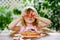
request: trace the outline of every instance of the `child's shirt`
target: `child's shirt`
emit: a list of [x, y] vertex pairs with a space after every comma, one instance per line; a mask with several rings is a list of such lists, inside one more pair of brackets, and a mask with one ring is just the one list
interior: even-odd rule
[[28, 30], [33, 31], [37, 31], [37, 30], [36, 26], [26, 26], [26, 29], [24, 26], [20, 26], [20, 32], [26, 31], [30, 31]]

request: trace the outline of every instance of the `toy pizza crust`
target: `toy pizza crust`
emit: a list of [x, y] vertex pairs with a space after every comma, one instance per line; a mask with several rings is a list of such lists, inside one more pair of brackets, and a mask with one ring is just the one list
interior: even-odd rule
[[24, 32], [20, 33], [22, 37], [40, 37], [40, 33], [34, 32]]

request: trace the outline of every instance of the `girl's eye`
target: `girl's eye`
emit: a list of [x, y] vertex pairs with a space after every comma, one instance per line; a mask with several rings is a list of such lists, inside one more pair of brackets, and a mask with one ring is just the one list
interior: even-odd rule
[[25, 14], [26, 17], [34, 17], [34, 14], [32, 13], [28, 14]]

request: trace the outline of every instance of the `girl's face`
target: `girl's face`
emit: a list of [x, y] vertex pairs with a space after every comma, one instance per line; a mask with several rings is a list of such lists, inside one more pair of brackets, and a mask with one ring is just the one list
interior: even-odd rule
[[26, 23], [30, 23], [30, 24], [34, 22], [35, 21], [34, 14], [35, 14], [34, 11], [29, 11], [31, 12], [25, 12], [24, 19]]

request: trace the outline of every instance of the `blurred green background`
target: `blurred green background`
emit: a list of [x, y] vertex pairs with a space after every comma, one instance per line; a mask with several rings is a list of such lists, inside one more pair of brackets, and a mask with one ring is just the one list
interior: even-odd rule
[[[12, 0], [10, 1], [6, 1], [8, 2], [4, 1], [4, 2], [1, 1], [3, 0], [0, 1], [1, 2], [2, 2], [1, 4], [0, 2], [0, 29], [0, 30], [4, 30], [6, 27], [8, 30], [8, 24], [15, 18], [19, 15], [20, 15], [23, 8], [24, 7], [28, 5], [29, 7], [28, 3], [29, 3], [35, 8], [36, 8], [37, 11], [40, 16], [43, 17], [50, 19], [52, 22], [52, 23], [49, 28], [52, 29], [57, 30], [55, 31], [60, 31], [60, 0], [17, 0], [13, 1]], [[3, 4], [5, 2], [7, 3], [4, 4]]]

